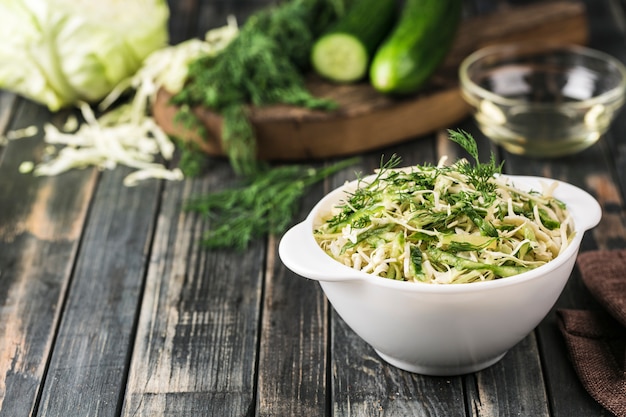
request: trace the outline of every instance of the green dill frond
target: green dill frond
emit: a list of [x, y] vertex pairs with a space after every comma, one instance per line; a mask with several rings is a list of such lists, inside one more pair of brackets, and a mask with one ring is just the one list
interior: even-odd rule
[[472, 135], [467, 132], [461, 129], [456, 131], [449, 129], [448, 131], [450, 140], [454, 141], [458, 144], [472, 156], [475, 160], [476, 164], [480, 164], [478, 150], [476, 142]]
[[401, 157], [396, 154], [392, 154], [388, 161], [384, 163], [384, 155], [381, 156], [380, 170], [385, 171], [393, 169], [398, 167], [402, 161]]
[[401, 162], [401, 158], [397, 155], [393, 154], [388, 161], [384, 162], [384, 155], [381, 156], [380, 167], [374, 179], [368, 185], [361, 183], [362, 178], [358, 178], [359, 184], [356, 190], [350, 194], [346, 204], [342, 206], [342, 210], [332, 218], [328, 220], [329, 226], [335, 230], [349, 223], [358, 228], [365, 227], [370, 223], [367, 217], [371, 215], [373, 211], [377, 210], [376, 202], [380, 196], [381, 180], [387, 174], [393, 175], [395, 172], [389, 172], [398, 166]]
[[222, 132], [222, 138], [223, 146], [229, 158], [231, 165], [236, 172], [247, 176], [251, 176], [258, 172], [261, 165], [256, 156], [257, 148], [253, 130], [243, 105], [234, 105], [227, 108], [223, 111], [224, 122]]
[[460, 172], [468, 177], [468, 182], [474, 186], [476, 190], [486, 195], [492, 194], [497, 187], [492, 181], [493, 177], [497, 174], [501, 173], [503, 164], [497, 164], [495, 156], [492, 152], [488, 163], [481, 163], [479, 158], [477, 145], [475, 140], [471, 134], [460, 129], [456, 131], [452, 130], [448, 130], [449, 138], [465, 149], [475, 160], [474, 166], [467, 161], [459, 161], [457, 165]]
[[[366, 189], [369, 193], [373, 193], [375, 189], [379, 186], [381, 182], [381, 178], [386, 177], [390, 175], [394, 175], [393, 169], [398, 167], [401, 162], [401, 158], [397, 154], [393, 154], [385, 163], [384, 159], [384, 155], [381, 156], [380, 163], [380, 167], [377, 171], [377, 174], [375, 178]], [[361, 189], [360, 184], [358, 189]]]
[[261, 170], [257, 175], [249, 178], [236, 187], [189, 199], [185, 206], [185, 210], [201, 214], [210, 220], [209, 227], [204, 236], [203, 243], [210, 248], [233, 248], [241, 250], [245, 249], [253, 239], [270, 234], [282, 233], [290, 224], [298, 207], [300, 199], [309, 187], [338, 171], [355, 163], [358, 158], [350, 158], [327, 167], [317, 169], [300, 165], [288, 165]]
[[184, 175], [187, 178], [199, 176], [202, 171], [206, 163], [206, 155], [198, 149], [199, 147], [196, 142], [190, 141], [185, 141], [175, 138], [174, 137], [174, 142], [177, 148], [180, 152], [180, 158], [178, 164]]

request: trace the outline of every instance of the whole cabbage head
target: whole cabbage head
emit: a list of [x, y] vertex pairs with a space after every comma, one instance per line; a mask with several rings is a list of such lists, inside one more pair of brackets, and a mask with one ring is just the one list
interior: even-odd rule
[[45, 105], [53, 112], [82, 102], [95, 103], [110, 93], [115, 86], [135, 73], [150, 53], [167, 45], [169, 9], [165, 0], [1, 0], [0, 8], [0, 88], [12, 91]]

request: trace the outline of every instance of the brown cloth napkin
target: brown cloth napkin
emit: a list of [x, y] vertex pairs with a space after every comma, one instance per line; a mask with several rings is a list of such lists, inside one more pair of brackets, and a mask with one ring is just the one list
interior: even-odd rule
[[584, 387], [595, 400], [618, 417], [626, 417], [626, 250], [615, 250], [611, 251], [590, 251], [579, 254], [577, 262], [584, 284], [604, 309], [590, 310], [582, 310], [558, 309], [559, 326], [564, 337], [574, 367]]

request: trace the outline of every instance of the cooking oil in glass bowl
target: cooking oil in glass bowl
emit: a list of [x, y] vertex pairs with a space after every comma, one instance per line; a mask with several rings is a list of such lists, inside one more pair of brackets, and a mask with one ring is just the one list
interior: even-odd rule
[[489, 101], [483, 101], [475, 114], [475, 118], [479, 127], [484, 134], [511, 153], [542, 157], [551, 157], [575, 153], [593, 145], [609, 127], [612, 116], [603, 105], [597, 104], [587, 111], [549, 106], [536, 107], [528, 106], [516, 106], [505, 112]]
[[474, 116], [478, 126], [485, 135], [509, 152], [539, 157], [553, 157], [576, 153], [594, 144], [608, 129], [616, 113], [622, 107], [626, 85], [626, 69], [617, 59], [598, 51], [576, 46], [553, 46], [523, 45], [507, 45], [485, 48], [469, 56], [461, 65], [460, 74], [463, 98], [474, 107]]

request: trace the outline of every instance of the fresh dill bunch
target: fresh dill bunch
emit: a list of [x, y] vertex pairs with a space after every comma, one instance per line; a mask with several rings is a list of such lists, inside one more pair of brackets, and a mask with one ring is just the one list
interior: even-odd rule
[[[174, 142], [180, 153], [180, 158], [178, 162], [178, 166], [186, 177], [193, 177], [199, 175], [205, 163], [206, 155], [199, 150], [199, 145], [195, 142], [191, 140], [186, 140], [173, 136]], [[206, 136], [206, 128], [192, 112], [190, 107], [185, 105], [181, 107], [175, 116], [174, 123], [190, 131], [194, 132], [200, 137]]]
[[222, 114], [224, 119], [222, 134], [222, 145], [227, 151], [230, 163], [235, 172], [247, 176], [251, 176], [258, 172], [261, 164], [256, 157], [257, 148], [252, 125], [247, 117], [245, 107], [242, 105], [235, 104], [225, 108]]
[[234, 105], [251, 104], [257, 106], [263, 106], [280, 103], [323, 109], [335, 108], [337, 104], [329, 100], [316, 98], [310, 94], [305, 85], [304, 79], [298, 67], [284, 51], [282, 46], [264, 32], [243, 29], [220, 55], [213, 57], [204, 57], [192, 62], [189, 67], [189, 83], [174, 98], [174, 102], [181, 103], [201, 104], [219, 113]]
[[174, 138], [175, 143], [180, 152], [180, 158], [178, 164], [179, 167], [182, 171], [185, 177], [197, 177], [202, 171], [206, 162], [206, 157], [199, 149], [199, 147], [196, 142], [190, 141], [186, 141]]
[[302, 71], [310, 69], [310, 50], [317, 37], [341, 16], [345, 13], [346, 9], [354, 0], [289, 0], [281, 2], [279, 6], [261, 9], [250, 17], [246, 23], [244, 30], [256, 33], [264, 33], [281, 47], [282, 54], [288, 57]]
[[468, 161], [464, 161], [458, 164], [458, 170], [468, 178], [468, 182], [474, 186], [476, 190], [487, 196], [494, 193], [497, 187], [492, 180], [495, 175], [501, 173], [503, 164], [497, 164], [495, 156], [492, 152], [488, 163], [482, 163], [479, 158], [477, 145], [475, 140], [471, 134], [461, 129], [456, 131], [452, 130], [448, 130], [449, 138], [458, 144], [470, 154], [475, 160], [475, 164], [471, 165]]
[[291, 223], [301, 198], [309, 187], [334, 173], [355, 163], [359, 158], [350, 158], [327, 167], [317, 169], [300, 165], [286, 165], [263, 170], [253, 177], [247, 178], [240, 186], [190, 199], [185, 206], [185, 210], [202, 214], [209, 219], [209, 228], [204, 235], [203, 244], [209, 248], [232, 248], [240, 250], [247, 248], [252, 240], [270, 234], [278, 234], [284, 232]]
[[243, 109], [246, 105], [263, 106], [275, 104], [285, 104], [317, 109], [333, 109], [337, 107], [336, 103], [330, 100], [313, 97], [306, 87], [303, 75], [309, 65], [309, 52], [317, 36], [342, 13], [345, 0], [291, 0], [277, 6], [261, 9], [249, 17], [236, 38], [217, 56], [199, 58], [188, 66], [188, 81], [181, 91], [173, 97], [173, 104], [194, 106], [200, 105], [211, 109], [224, 116], [224, 126], [222, 135], [223, 145], [237, 174], [251, 175], [261, 168], [256, 163], [256, 141], [255, 134]]

